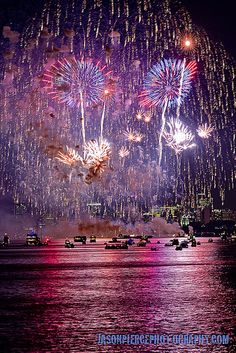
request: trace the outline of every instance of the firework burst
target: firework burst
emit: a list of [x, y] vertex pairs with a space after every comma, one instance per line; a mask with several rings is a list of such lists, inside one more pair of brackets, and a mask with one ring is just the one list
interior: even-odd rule
[[127, 140], [131, 142], [135, 141], [136, 137], [136, 133], [132, 130], [131, 129], [127, 129], [124, 133], [124, 135], [127, 139]]
[[151, 113], [145, 113], [144, 116], [144, 122], [149, 123], [151, 120]]
[[135, 140], [137, 142], [141, 142], [143, 137], [143, 134], [139, 133], [136, 133]]
[[211, 135], [211, 134], [213, 131], [214, 130], [212, 126], [205, 123], [205, 124], [199, 126], [197, 130], [197, 132], [199, 136], [200, 137], [204, 139], [208, 139]]
[[76, 166], [77, 163], [83, 161], [82, 157], [79, 155], [77, 151], [73, 149], [66, 146], [66, 152], [61, 152], [59, 151], [57, 156], [55, 158], [59, 160], [61, 162], [72, 167]]
[[[191, 86], [191, 81], [196, 71], [196, 63], [192, 61], [185, 65], [184, 61], [180, 60], [164, 60], [157, 64], [152, 67], [144, 81], [144, 90], [140, 93], [141, 100], [140, 102], [141, 106], [146, 106], [150, 107], [155, 106], [159, 106], [163, 107], [167, 101], [168, 106], [172, 105], [176, 105], [186, 97], [190, 90]], [[181, 78], [182, 72], [183, 70], [183, 75], [182, 88], [180, 93]]]
[[124, 132], [124, 136], [126, 137], [128, 141], [133, 142], [141, 142], [142, 138], [143, 138], [143, 134], [142, 134], [138, 132], [136, 132], [130, 129], [126, 129], [128, 130]]
[[143, 116], [144, 116], [144, 112], [142, 110], [138, 110], [136, 114], [137, 121], [138, 120], [142, 120]]
[[170, 120], [167, 124], [169, 129], [164, 131], [163, 135], [166, 141], [167, 145], [173, 149], [174, 149], [175, 153], [178, 154], [187, 149], [191, 148], [195, 146], [194, 140], [194, 136], [188, 128], [178, 119], [170, 119]]
[[100, 69], [98, 64], [96, 65], [90, 61], [81, 61], [74, 58], [70, 59], [63, 59], [58, 61], [47, 70], [44, 74], [43, 81], [47, 92], [51, 97], [53, 99], [73, 107], [74, 106], [78, 107], [82, 105], [81, 94], [86, 106], [96, 104], [102, 101], [102, 97], [104, 93], [105, 77], [104, 71], [105, 67]]
[[[111, 149], [110, 145], [107, 141], [103, 140], [101, 143], [95, 140], [92, 140], [84, 145], [84, 159], [78, 153], [78, 152], [71, 148], [66, 147], [66, 152], [59, 152], [56, 158], [61, 162], [68, 165], [72, 168], [69, 178], [71, 180], [72, 175], [74, 168], [78, 166], [78, 163], [82, 167], [88, 170], [87, 174], [84, 180], [86, 184], [91, 184], [94, 178], [100, 177], [105, 170], [109, 161], [111, 153]], [[85, 174], [82, 173], [81, 176]]]
[[111, 147], [109, 143], [105, 140], [101, 140], [103, 141], [99, 142], [96, 140], [91, 140], [91, 141], [85, 144], [84, 148], [85, 156], [84, 160], [84, 164], [89, 170], [88, 176], [86, 178], [86, 182], [91, 181], [92, 177], [96, 177], [101, 175], [104, 171], [106, 168], [111, 155]]
[[181, 35], [180, 38], [180, 45], [182, 50], [187, 54], [190, 52], [193, 52], [195, 50], [198, 43], [198, 39], [195, 34], [191, 33], [183, 33], [182, 37]]
[[[100, 69], [99, 64], [95, 65], [90, 61], [82, 61], [76, 60], [75, 57], [69, 59], [63, 59], [58, 61], [53, 65], [44, 73], [43, 80], [47, 92], [51, 97], [53, 99], [73, 107], [80, 107], [81, 111], [81, 118], [83, 142], [85, 143], [86, 139], [85, 124], [85, 107], [101, 102], [107, 94], [104, 87], [105, 83], [105, 76], [111, 73], [104, 74], [105, 66]], [[102, 134], [103, 124], [105, 112], [105, 103], [104, 106], [101, 125], [101, 136]]]
[[128, 156], [129, 155], [129, 151], [126, 147], [122, 146], [119, 151], [118, 154], [119, 154], [120, 158], [124, 158]]

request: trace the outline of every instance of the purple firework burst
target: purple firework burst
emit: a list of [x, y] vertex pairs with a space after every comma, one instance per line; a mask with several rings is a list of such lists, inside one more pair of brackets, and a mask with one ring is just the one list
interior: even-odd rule
[[99, 103], [102, 99], [104, 91], [105, 79], [107, 74], [104, 73], [105, 66], [102, 68], [90, 61], [80, 61], [74, 58], [70, 59], [64, 59], [56, 62], [56, 64], [52, 65], [50, 69], [45, 72], [43, 79], [47, 91], [51, 96], [52, 98], [62, 103], [68, 104], [70, 106], [81, 106], [81, 97], [83, 97], [84, 104], [88, 106]]
[[196, 62], [192, 61], [185, 65], [185, 60], [174, 60], [170, 59], [168, 60], [164, 59], [164, 60], [157, 64], [152, 67], [144, 81], [144, 88], [140, 95], [141, 99], [140, 106], [150, 107], [155, 106], [159, 106], [163, 107], [168, 99], [168, 106], [172, 105], [176, 105], [183, 100], [184, 97], [189, 93], [191, 86], [191, 81], [196, 71]]

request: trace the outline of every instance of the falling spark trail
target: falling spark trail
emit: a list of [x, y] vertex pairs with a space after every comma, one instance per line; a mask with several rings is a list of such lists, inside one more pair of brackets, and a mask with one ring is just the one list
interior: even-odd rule
[[82, 91], [80, 91], [81, 108], [81, 115], [82, 131], [83, 142], [85, 145], [86, 141], [85, 126], [85, 122], [84, 107], [84, 103]]
[[105, 117], [105, 111], [106, 105], [104, 101], [102, 114], [101, 121], [101, 137], [100, 135], [101, 142], [102, 144], [103, 136], [104, 121]]
[[179, 117], [180, 112], [181, 98], [183, 83], [184, 74], [185, 68], [186, 60], [184, 57], [182, 68], [180, 83], [179, 92], [177, 107], [177, 120]]
[[73, 169], [72, 169], [69, 175], [69, 182], [73, 181], [72, 180]]
[[181, 175], [180, 164], [180, 160], [181, 156], [177, 154], [176, 155], [176, 163], [177, 161], [176, 175], [175, 192], [175, 202], [177, 205], [178, 201], [178, 192], [179, 180], [181, 180]]
[[163, 151], [162, 141], [163, 133], [165, 128], [165, 124], [166, 120], [165, 115], [168, 104], [168, 99], [166, 99], [162, 112], [161, 123], [162, 123], [159, 137], [159, 153], [158, 166], [160, 167], [162, 159], [162, 149]]

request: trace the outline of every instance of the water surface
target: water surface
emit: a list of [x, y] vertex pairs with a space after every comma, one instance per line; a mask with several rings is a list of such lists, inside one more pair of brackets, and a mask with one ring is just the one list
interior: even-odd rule
[[209, 352], [229, 353], [229, 348], [221, 345], [213, 346], [178, 346], [174, 345], [154, 346], [129, 346], [125, 345], [103, 346], [97, 344], [97, 333], [125, 333], [159, 333], [163, 334], [188, 333], [232, 333], [235, 327], [236, 301], [236, 283], [234, 277], [236, 266], [236, 245], [225, 245], [218, 242], [208, 243], [202, 238], [201, 245], [196, 248], [190, 247], [181, 251], [175, 251], [174, 247], [164, 247], [164, 239], [155, 251], [150, 251], [150, 245], [145, 248], [133, 246], [126, 250], [105, 250], [103, 243], [80, 245], [73, 249], [65, 249], [62, 242], [54, 243], [47, 247], [37, 248], [13, 248], [0, 250], [0, 353], [20, 353], [63, 352], [88, 353], [92, 352], [127, 353], [135, 352], [146, 353], [162, 352], [166, 353]]

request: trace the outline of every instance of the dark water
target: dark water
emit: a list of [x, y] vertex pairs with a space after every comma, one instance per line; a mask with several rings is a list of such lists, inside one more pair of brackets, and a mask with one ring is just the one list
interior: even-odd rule
[[0, 353], [13, 353], [68, 352], [85, 353], [96, 352], [123, 353], [138, 352], [143, 353], [162, 352], [169, 353], [188, 352], [201, 353], [215, 352], [223, 353], [231, 351], [228, 346], [218, 345], [198, 346], [168, 345], [160, 346], [128, 345], [102, 346], [97, 344], [97, 333], [163, 333], [167, 334], [182, 333], [230, 333], [231, 337], [236, 325], [236, 280], [234, 276], [236, 272], [236, 245], [224, 245], [218, 242], [208, 243], [203, 243], [196, 248], [190, 247], [177, 252], [173, 247], [163, 247], [164, 241], [158, 247], [158, 251], [151, 251], [149, 246], [145, 248], [131, 247], [127, 250], [104, 250], [102, 243], [81, 245], [74, 249], [65, 249], [61, 243], [42, 248], [21, 248], [0, 250]]

